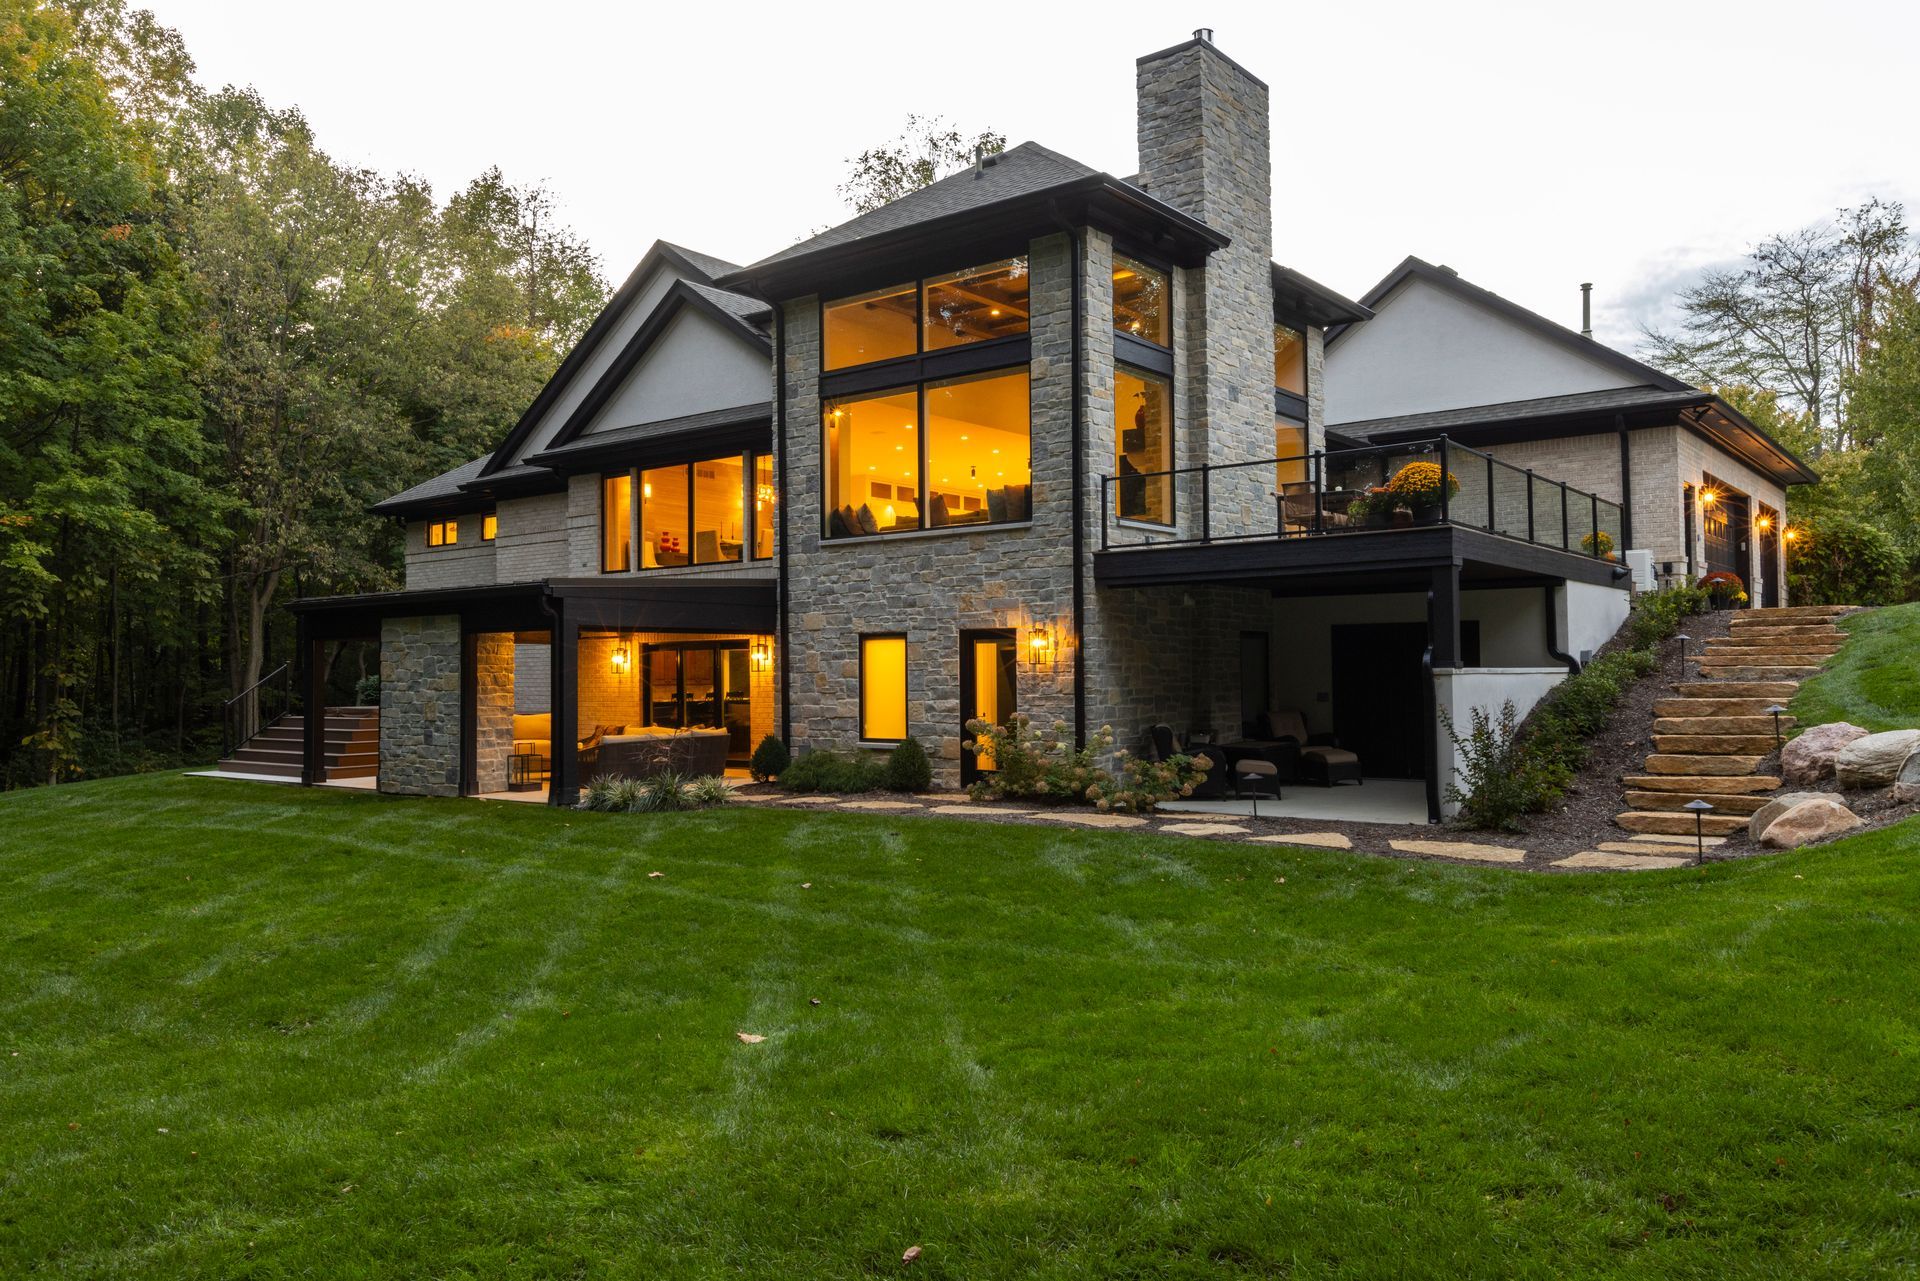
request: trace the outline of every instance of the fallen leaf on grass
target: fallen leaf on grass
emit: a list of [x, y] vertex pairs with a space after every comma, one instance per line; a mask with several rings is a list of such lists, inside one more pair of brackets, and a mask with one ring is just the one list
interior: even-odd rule
[[664, 877], [665, 873], [658, 871], [651, 871], [647, 874], [649, 879], [659, 878]]
[[908, 1248], [902, 1255], [902, 1264], [910, 1264], [919, 1259], [922, 1253], [922, 1247], [917, 1244]]
[[757, 1044], [763, 1042], [766, 1038], [761, 1035], [744, 1032], [736, 1032], [736, 1036], [742, 1043], [749, 1044]]
[[805, 889], [809, 889], [812, 887], [812, 883], [802, 883], [801, 888]]
[[816, 1007], [822, 1005], [821, 998], [814, 997], [809, 999], [809, 1004]]

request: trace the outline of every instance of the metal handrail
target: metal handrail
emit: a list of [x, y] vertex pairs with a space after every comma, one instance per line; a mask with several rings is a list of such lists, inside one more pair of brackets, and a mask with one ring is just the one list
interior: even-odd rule
[[[281, 664], [235, 696], [225, 701], [222, 706], [223, 758], [244, 747], [268, 725], [267, 718], [256, 714], [253, 725], [236, 732], [234, 710], [237, 703], [242, 705], [241, 712], [245, 711], [244, 701], [252, 697], [271, 683], [289, 674], [292, 666], [289, 660]], [[282, 714], [291, 707], [292, 693], [289, 687], [282, 701]]]
[[236, 703], [252, 694], [268, 683], [287, 671], [290, 667], [290, 662], [284, 662], [243, 691], [223, 703], [223, 709], [230, 708]]

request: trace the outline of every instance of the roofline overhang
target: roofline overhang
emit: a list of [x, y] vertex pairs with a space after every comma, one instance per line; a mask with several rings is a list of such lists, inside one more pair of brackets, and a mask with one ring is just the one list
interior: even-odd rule
[[1098, 174], [810, 252], [755, 265], [719, 278], [714, 285], [769, 300], [796, 298], [828, 289], [857, 288], [857, 281], [871, 279], [897, 268], [904, 270], [935, 253], [960, 255], [975, 245], [1006, 240], [1018, 234], [1057, 231], [1063, 219], [1092, 226], [1162, 255], [1182, 268], [1201, 265], [1209, 254], [1232, 243], [1228, 236], [1109, 175]]
[[1322, 328], [1363, 322], [1373, 316], [1372, 309], [1353, 301], [1301, 273], [1273, 262], [1271, 270], [1276, 320], [1302, 320]]
[[[640, 436], [622, 435], [623, 429], [584, 435], [562, 447], [550, 449], [528, 457], [528, 464], [549, 468], [562, 476], [600, 470], [611, 464], [657, 461], [664, 465], [715, 449], [765, 447], [771, 440], [772, 406], [762, 406], [733, 418], [718, 421], [700, 415], [705, 420], [677, 430], [671, 428]], [[641, 424], [636, 427], [649, 427], [657, 424]]]

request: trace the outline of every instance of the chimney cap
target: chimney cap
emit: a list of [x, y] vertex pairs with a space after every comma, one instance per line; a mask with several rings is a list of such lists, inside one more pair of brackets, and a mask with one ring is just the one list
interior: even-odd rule
[[1214, 30], [1210, 27], [1201, 27], [1194, 30], [1193, 35], [1195, 39], [1208, 43], [1213, 43]]

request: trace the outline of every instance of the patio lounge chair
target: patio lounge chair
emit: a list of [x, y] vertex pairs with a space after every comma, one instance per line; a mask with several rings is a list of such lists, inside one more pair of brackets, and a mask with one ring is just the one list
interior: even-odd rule
[[1362, 783], [1361, 762], [1356, 754], [1340, 746], [1337, 737], [1330, 733], [1308, 734], [1303, 714], [1295, 708], [1260, 713], [1251, 727], [1251, 738], [1257, 741], [1270, 740], [1295, 743], [1299, 774], [1329, 787], [1339, 782]]
[[1185, 754], [1205, 769], [1205, 774], [1192, 793], [1192, 799], [1216, 799], [1224, 796], [1231, 782], [1226, 754], [1216, 747], [1204, 744], [1194, 744], [1183, 752], [1170, 725], [1162, 723], [1150, 726], [1149, 733], [1152, 760], [1164, 761], [1175, 755]]

